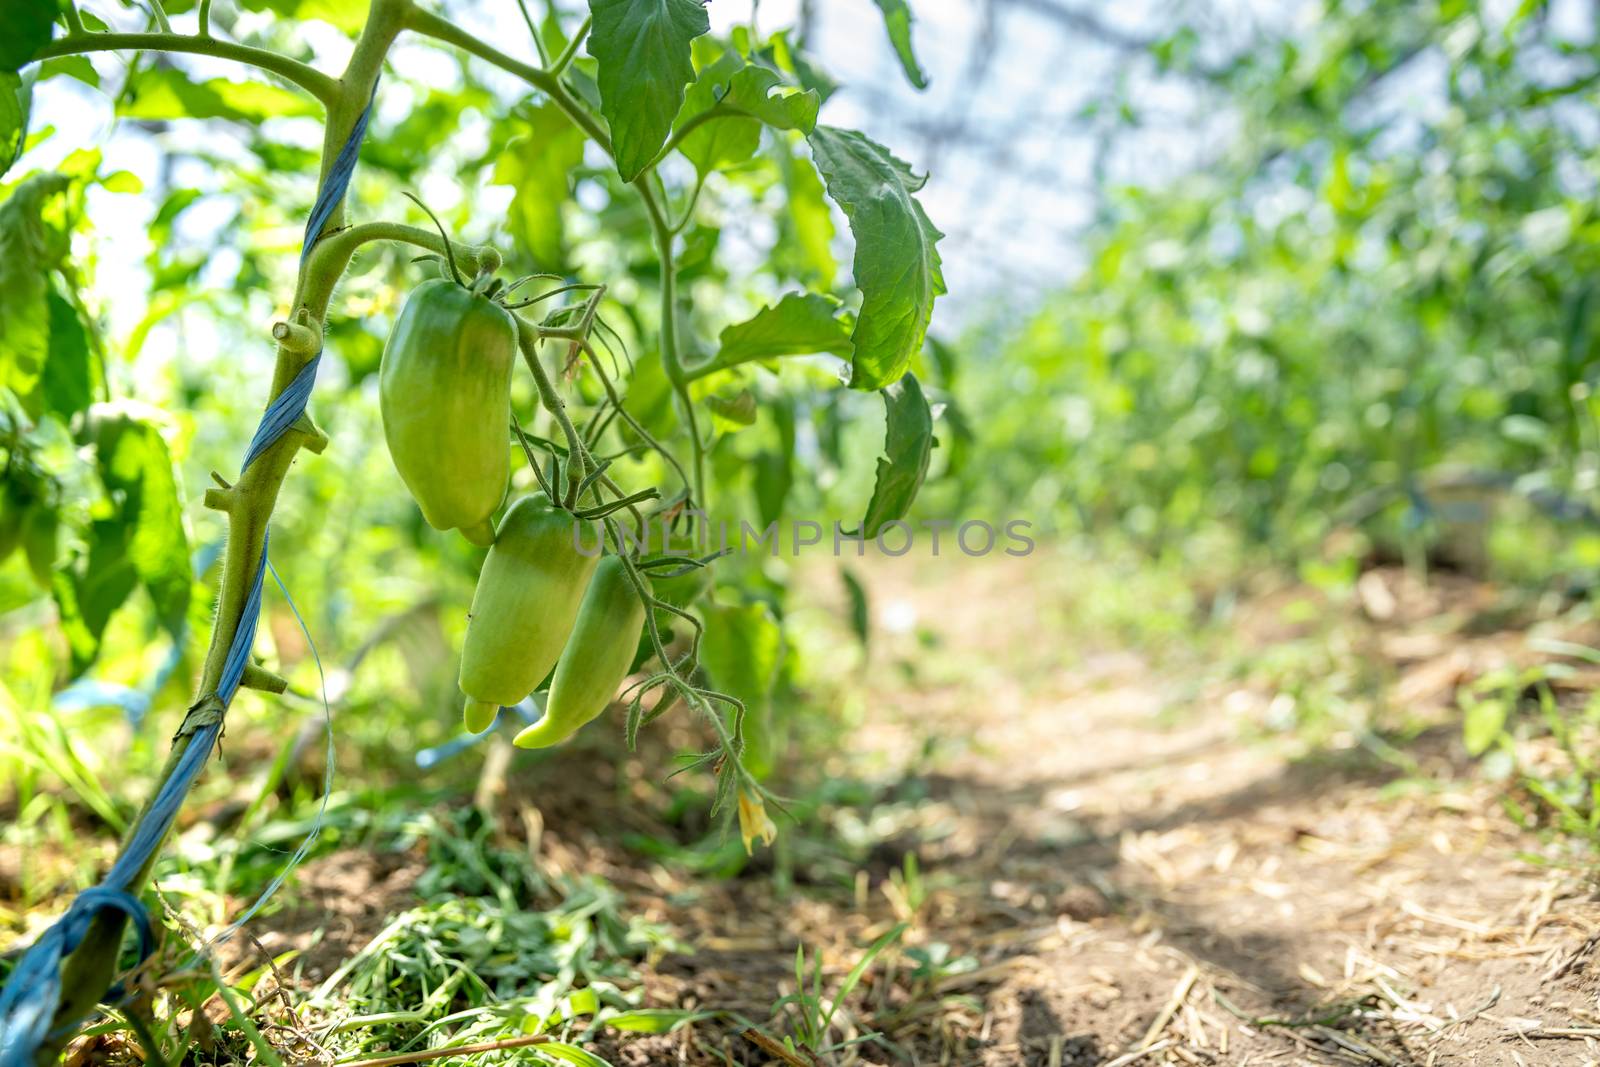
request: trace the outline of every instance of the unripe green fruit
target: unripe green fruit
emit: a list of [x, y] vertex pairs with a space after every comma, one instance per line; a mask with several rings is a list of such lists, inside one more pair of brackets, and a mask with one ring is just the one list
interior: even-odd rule
[[560, 743], [603, 712], [630, 668], [645, 620], [645, 605], [628, 577], [622, 559], [608, 555], [599, 565], [585, 593], [575, 626], [558, 661], [543, 718], [519, 733], [513, 743], [522, 748], [541, 748]]
[[516, 352], [516, 325], [509, 310], [445, 278], [422, 282], [409, 296], [386, 343], [380, 369], [380, 401], [385, 434], [396, 468], [430, 525], [439, 530], [458, 528], [473, 542], [488, 545], [493, 539], [490, 517], [503, 499], [509, 476], [510, 436], [510, 380]]
[[555, 665], [573, 629], [586, 588], [598, 564], [599, 533], [594, 525], [550, 504], [542, 493], [521, 499], [504, 515], [481, 571], [471, 607], [461, 661], [460, 688], [468, 697], [463, 715], [468, 729], [478, 733], [492, 723], [499, 707], [515, 704], [530, 694]]

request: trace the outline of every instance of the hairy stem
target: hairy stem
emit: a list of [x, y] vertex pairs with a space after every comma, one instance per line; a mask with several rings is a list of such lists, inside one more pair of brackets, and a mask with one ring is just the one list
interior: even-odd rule
[[[194, 705], [175, 738], [169, 758], [153, 794], [158, 793], [198, 735], [186, 726], [197, 713], [213, 709], [229, 648], [244, 619], [246, 603], [263, 551], [267, 524], [292, 458], [310, 438], [298, 429], [285, 434], [242, 473], [238, 481], [214, 499], [227, 515], [229, 534], [222, 567], [217, 614]], [[336, 82], [294, 62], [263, 52], [259, 54], [290, 65], [277, 71], [296, 81], [286, 70], [302, 75], [301, 84], [324, 97], [328, 110], [322, 176], [325, 180], [332, 157], [350, 136], [372, 93], [384, 57], [401, 27], [406, 0], [373, 0], [369, 17], [343, 77]], [[38, 1063], [54, 1063], [75, 1022], [90, 1012], [113, 981], [126, 917], [120, 912], [100, 912], [77, 950], [62, 965], [62, 994], [54, 1023], [63, 1036], [40, 1048]], [[349, 256], [333, 261], [313, 255], [303, 260], [295, 296], [296, 317], [301, 327], [319, 330], [336, 280]], [[152, 47], [147, 38], [197, 47], [173, 49], [227, 56], [236, 49], [253, 55], [259, 51], [212, 40], [168, 35], [106, 35], [95, 35], [93, 43], [109, 47]], [[293, 339], [279, 343], [271, 393], [275, 398], [315, 354]], [[131, 888], [137, 890], [156, 860], [152, 854]], [[342, 223], [342, 204], [328, 221], [329, 229]], [[128, 832], [130, 837], [148, 813], [146, 809]], [[123, 38], [135, 38], [130, 44], [107, 43]], [[57, 55], [88, 49], [66, 48]], [[269, 65], [246, 57], [267, 70]]]

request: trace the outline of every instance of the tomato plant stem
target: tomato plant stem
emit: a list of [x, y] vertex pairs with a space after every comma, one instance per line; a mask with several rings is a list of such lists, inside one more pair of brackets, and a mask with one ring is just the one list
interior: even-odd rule
[[592, 17], [586, 17], [564, 50], [553, 63], [548, 65], [549, 72], [558, 78], [575, 57], [580, 46], [586, 37], [592, 24]]
[[[229, 535], [223, 560], [216, 618], [195, 701], [175, 737], [169, 758], [151, 796], [169, 779], [197, 735], [192, 724], [211, 720], [225, 708], [217, 694], [229, 648], [243, 620], [254, 575], [259, 567], [268, 522], [288, 468], [298, 449], [312, 439], [304, 432], [291, 431], [261, 453], [215, 501], [227, 517]], [[384, 56], [402, 27], [407, 0], [373, 0], [368, 22], [356, 44], [343, 77], [336, 81], [282, 56], [208, 39], [166, 34], [95, 35], [89, 40], [98, 47], [159, 47], [241, 59], [272, 70], [255, 55], [264, 56], [283, 74], [324, 98], [328, 113], [321, 174], [325, 180], [333, 156], [348, 139], [371, 98]], [[53, 1029], [63, 1036], [40, 1047], [37, 1063], [54, 1063], [75, 1022], [91, 1011], [114, 979], [126, 917], [121, 911], [101, 911], [62, 968], [62, 990]], [[332, 290], [349, 256], [324, 259], [308, 254], [302, 261], [294, 303], [302, 325], [320, 328]], [[271, 395], [276, 397], [312, 357], [298, 344], [279, 343]], [[156, 861], [154, 852], [129, 887], [137, 892]], [[342, 203], [331, 215], [324, 229], [335, 229], [342, 223]], [[52, 45], [62, 54], [91, 49], [61, 46], [76, 41], [69, 37]], [[148, 813], [148, 804], [124, 839], [129, 840]]]
[[634, 183], [645, 206], [657, 246], [660, 269], [660, 342], [663, 367], [675, 393], [691, 439], [695, 506], [704, 509], [708, 505], [704, 475], [704, 448], [689, 390], [689, 380], [682, 365], [679, 353], [676, 308], [676, 269], [673, 253], [673, 233], [662, 207], [649, 184], [654, 172], [646, 170]]
[[567, 441], [569, 458], [567, 465], [567, 492], [564, 500], [559, 502], [570, 508], [576, 504], [576, 491], [579, 484], [588, 477], [593, 468], [593, 461], [567, 411], [565, 403], [555, 388], [538, 357], [537, 344], [539, 337], [538, 328], [518, 317], [518, 341], [525, 360], [533, 376], [542, 404], [557, 421]]
[[146, 50], [197, 54], [242, 62], [279, 76], [307, 91], [326, 106], [331, 105], [340, 95], [340, 82], [306, 64], [271, 51], [211, 37], [164, 32], [138, 33], [87, 33], [80, 22], [70, 33], [52, 42], [35, 56], [39, 61], [65, 55], [102, 51]]

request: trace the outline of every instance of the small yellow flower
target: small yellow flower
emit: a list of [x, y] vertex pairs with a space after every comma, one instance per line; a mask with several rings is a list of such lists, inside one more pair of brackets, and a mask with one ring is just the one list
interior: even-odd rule
[[754, 843], [758, 838], [769, 847], [774, 843], [777, 833], [777, 828], [765, 811], [764, 805], [759, 795], [748, 794], [741, 786], [738, 793], [738, 812], [741, 835], [747, 854], [753, 855]]

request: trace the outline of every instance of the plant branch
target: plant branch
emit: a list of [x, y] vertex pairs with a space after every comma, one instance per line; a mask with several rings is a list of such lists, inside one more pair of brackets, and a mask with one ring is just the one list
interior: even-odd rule
[[652, 435], [624, 406], [621, 398], [591, 344], [585, 341], [582, 347], [598, 377], [616, 413], [645, 444], [663, 457], [682, 481], [686, 491], [692, 492], [692, 485], [688, 475], [677, 457]]
[[[292, 459], [300, 448], [321, 437], [307, 421], [263, 451], [232, 486], [207, 497], [227, 515], [228, 531], [215, 622], [193, 705], [175, 737], [169, 757], [152, 796], [158, 795], [200, 733], [189, 724], [217, 711], [219, 689], [229, 648], [245, 619], [245, 611], [265, 547], [267, 525]], [[314, 76], [315, 92], [329, 92], [321, 179], [325, 180], [334, 155], [352, 134], [357, 120], [370, 101], [384, 57], [400, 29], [406, 0], [372, 0], [368, 22], [357, 42], [343, 77], [335, 82], [295, 62], [263, 52], [270, 60], [290, 65], [282, 69]], [[54, 1063], [76, 1023], [93, 1009], [114, 978], [127, 917], [119, 911], [101, 913], [93, 920], [80, 945], [62, 966], [60, 1001], [55, 1019], [56, 1036], [39, 1049], [38, 1063]], [[278, 346], [271, 396], [280, 394], [313, 356], [304, 343], [304, 332], [314, 328], [318, 335], [338, 273], [313, 269], [314, 254], [303, 259], [295, 296], [295, 323], [301, 331], [288, 330]], [[157, 35], [105, 35], [95, 35], [94, 44], [134, 37], [133, 43], [109, 47], [140, 47], [149, 37], [196, 46], [191, 51], [239, 58], [238, 50], [253, 55], [259, 51], [207, 39]], [[135, 890], [148, 878], [156, 859], [153, 853], [130, 887]], [[337, 228], [342, 220], [342, 205], [332, 213], [327, 227]], [[130, 840], [148, 813], [148, 805], [128, 833]], [[66, 48], [60, 55], [86, 49]]]
[[[432, 230], [394, 222], [374, 221], [355, 225], [328, 236], [316, 246], [308, 263], [307, 272], [321, 279], [336, 279], [344, 273], [351, 259], [360, 246], [377, 241], [391, 241], [409, 244], [440, 255], [444, 255], [445, 247], [440, 235]], [[500, 261], [499, 253], [490, 246], [475, 247], [452, 241], [449, 246], [458, 263], [474, 274], [483, 269], [496, 269]], [[332, 286], [317, 285], [318, 290]]]
[[748, 112], [724, 101], [719, 100], [716, 104], [684, 121], [682, 125], [676, 129], [650, 163], [646, 169], [653, 169], [669, 156], [692, 132], [705, 123], [718, 119], [729, 117], [749, 116]]
[[[664, 368], [683, 409], [683, 416], [692, 439], [694, 459], [694, 499], [703, 507], [705, 503], [704, 448], [679, 356], [675, 309], [676, 274], [672, 256], [672, 229], [649, 183], [654, 171], [648, 169], [633, 182], [650, 218], [661, 261], [662, 300], [661, 347]], [[611, 156], [613, 152], [611, 141], [597, 118], [575, 100], [555, 72], [531, 66], [501, 52], [439, 16], [408, 5], [406, 27], [415, 32], [452, 45], [520, 77], [550, 97], [586, 135]]]
[[188, 35], [169, 32], [134, 33], [81, 33], [81, 22], [68, 35], [53, 41], [35, 56], [36, 60], [99, 51], [140, 50], [195, 54], [238, 61], [277, 75], [309, 92], [326, 106], [331, 106], [340, 95], [340, 81], [294, 59], [267, 50], [207, 36]]
[[552, 503], [561, 503], [570, 508], [576, 504], [575, 496], [578, 486], [591, 473], [593, 461], [567, 411], [565, 403], [555, 389], [538, 357], [537, 343], [540, 338], [540, 328], [517, 316], [519, 346], [534, 378], [542, 404], [557, 421], [567, 441], [568, 451], [566, 500]]
[[148, 0], [151, 11], [160, 30], [165, 33], [171, 33], [172, 29], [161, 0]]
[[663, 367], [677, 397], [691, 438], [694, 476], [693, 482], [694, 500], [703, 509], [707, 504], [704, 474], [704, 445], [701, 439], [689, 389], [689, 382], [679, 357], [676, 306], [676, 270], [672, 251], [673, 233], [663, 210], [648, 182], [652, 172], [647, 171], [634, 183], [645, 206], [656, 242], [660, 267], [660, 342]]
[[531, 36], [541, 64], [548, 65], [549, 60], [542, 37], [529, 12], [525, 0], [517, 0], [518, 7]]
[[558, 79], [576, 56], [578, 49], [588, 33], [592, 24], [592, 16], [585, 18], [566, 47], [553, 63], [548, 64], [548, 71]]
[[597, 119], [581, 106], [567, 91], [556, 73], [527, 64], [501, 52], [445, 19], [410, 5], [405, 26], [415, 32], [455, 46], [521, 78], [550, 97], [593, 140], [610, 155], [612, 151], [610, 139]]

